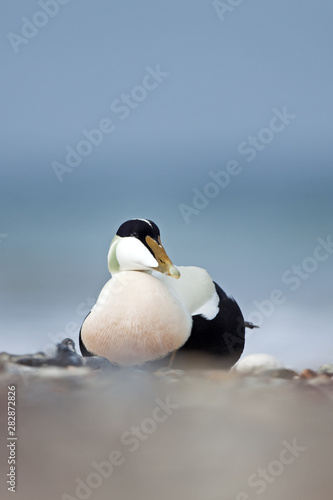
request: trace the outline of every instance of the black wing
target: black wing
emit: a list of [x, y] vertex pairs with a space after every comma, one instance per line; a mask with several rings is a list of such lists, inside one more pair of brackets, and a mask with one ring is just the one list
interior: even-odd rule
[[227, 296], [220, 286], [214, 282], [215, 288], [220, 300], [219, 305], [219, 312], [211, 321], [200, 315], [194, 315], [191, 335], [185, 344], [179, 349], [179, 353], [192, 351], [220, 358], [222, 368], [229, 368], [234, 365], [243, 352], [245, 340], [245, 327], [243, 315], [236, 301], [232, 298]]

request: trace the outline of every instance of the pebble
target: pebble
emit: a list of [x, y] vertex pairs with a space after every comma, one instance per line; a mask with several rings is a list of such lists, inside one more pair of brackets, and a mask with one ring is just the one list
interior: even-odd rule
[[57, 349], [56, 354], [54, 358], [50, 360], [49, 364], [57, 366], [82, 366], [83, 362], [82, 361], [82, 357], [76, 353], [74, 340], [67, 338], [57, 345]]
[[[326, 393], [332, 387], [333, 369], [333, 364], [325, 364], [320, 367], [317, 372], [309, 368], [303, 369], [299, 374], [293, 370], [285, 368], [279, 360], [270, 355], [261, 353], [244, 356], [231, 371], [213, 368], [209, 369], [173, 369], [167, 366], [153, 370], [138, 366], [135, 370], [148, 376], [154, 376], [164, 380], [166, 384], [190, 381], [207, 381], [221, 383], [226, 387], [231, 384], [237, 386], [244, 383], [254, 388], [260, 388], [262, 384], [278, 384], [297, 379], [308, 387], [313, 386], [327, 386]], [[105, 358], [99, 356], [83, 357], [76, 352], [74, 340], [67, 338], [56, 345], [55, 356], [49, 356], [42, 352], [23, 355], [15, 355], [4, 352], [0, 352], [0, 366], [1, 378], [15, 375], [21, 377], [24, 381], [38, 378], [48, 380], [69, 379], [82, 379], [82, 384], [95, 370], [106, 371], [121, 370], [119, 366], [111, 363]]]
[[35, 354], [19, 355], [11, 355], [7, 353], [0, 353], [0, 360], [36, 368], [40, 367], [49, 366], [67, 367], [68, 366], [82, 366], [83, 362], [81, 356], [76, 353], [74, 340], [67, 338], [57, 345], [57, 349], [54, 357], [48, 357], [44, 352], [39, 352]]
[[300, 377], [302, 379], [311, 379], [317, 377], [317, 373], [314, 370], [310, 369], [306, 368], [308, 369], [305, 369], [301, 372]]
[[261, 354], [254, 354], [248, 355], [240, 359], [234, 368], [237, 372], [243, 375], [254, 374], [261, 374], [270, 370], [279, 370], [284, 368], [281, 362], [271, 355], [265, 354], [259, 353]]
[[[19, 355], [13, 355], [5, 352], [1, 352], [0, 355], [0, 362], [2, 362], [7, 363], [5, 362], [19, 363], [23, 359], [36, 360], [40, 360], [41, 363], [41, 361], [46, 359], [47, 358], [46, 354], [42, 352], [38, 352], [33, 354]], [[38, 361], [35, 362], [38, 364]]]
[[318, 373], [319, 375], [323, 374], [333, 376], [333, 364], [324, 364], [318, 369]]

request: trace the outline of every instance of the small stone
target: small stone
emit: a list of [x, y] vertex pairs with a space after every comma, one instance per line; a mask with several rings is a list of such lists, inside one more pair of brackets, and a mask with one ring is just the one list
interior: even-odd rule
[[281, 362], [272, 356], [267, 354], [254, 354], [248, 355], [238, 361], [234, 368], [237, 372], [243, 375], [254, 374], [260, 374], [268, 370], [278, 370], [284, 368]]
[[305, 369], [301, 372], [300, 377], [302, 379], [311, 379], [317, 377], [317, 373], [314, 370], [310, 369]]
[[[39, 352], [32, 354], [26, 354], [20, 355], [10, 354], [5, 352], [1, 352], [3, 353], [0, 353], [0, 360], [4, 362], [18, 363], [25, 364], [21, 362], [23, 361], [22, 360], [45, 360], [47, 355], [43, 352]], [[38, 361], [37, 362], [38, 365]]]
[[21, 357], [15, 361], [17, 365], [18, 364], [33, 367], [38, 367], [45, 366], [47, 360], [42, 358], [36, 358], [32, 356], [28, 356], [24, 357]]
[[12, 363], [20, 365], [23, 365], [35, 368], [40, 368], [46, 366], [55, 366], [59, 367], [76, 366], [83, 366], [82, 357], [75, 352], [75, 342], [71, 339], [67, 338], [57, 345], [57, 350], [54, 357], [47, 356], [44, 352], [38, 352], [34, 354], [16, 355], [5, 353], [0, 353], [0, 361], [4, 363]]
[[75, 344], [73, 340], [66, 338], [61, 343], [57, 344], [57, 351], [54, 359], [50, 359], [48, 363], [49, 365], [60, 366], [64, 367], [67, 366], [82, 366], [82, 357], [77, 354], [75, 350]]
[[9, 361], [10, 357], [10, 355], [6, 352], [1, 352], [0, 355], [0, 362], [1, 362], [5, 363]]
[[318, 374], [323, 374], [333, 376], [333, 364], [323, 364], [318, 370]]
[[17, 355], [13, 355], [9, 354], [8, 362], [24, 365], [32, 367], [39, 367], [43, 366], [46, 362], [48, 358], [44, 352], [36, 352], [38, 353], [31, 354]]
[[70, 350], [76, 353], [75, 344], [75, 342], [70, 338], [66, 338], [61, 341], [61, 344], [65, 346]]

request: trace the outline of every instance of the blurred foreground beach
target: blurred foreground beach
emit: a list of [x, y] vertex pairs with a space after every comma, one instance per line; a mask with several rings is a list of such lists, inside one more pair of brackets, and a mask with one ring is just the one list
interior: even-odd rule
[[0, 378], [1, 396], [1, 427], [3, 435], [1, 449], [1, 499], [14, 498], [6, 486], [6, 475], [9, 471], [7, 439], [7, 400], [8, 386], [15, 387], [16, 399], [16, 495], [16, 500], [131, 499], [246, 500], [259, 498], [272, 500], [291, 499], [331, 500], [333, 483], [332, 476], [333, 423], [332, 414], [333, 382], [332, 375], [304, 371], [302, 376], [286, 369], [247, 375], [215, 369], [160, 369], [154, 372], [140, 369], [113, 369], [93, 370], [86, 366], [60, 368], [55, 366], [35, 368], [3, 362]]

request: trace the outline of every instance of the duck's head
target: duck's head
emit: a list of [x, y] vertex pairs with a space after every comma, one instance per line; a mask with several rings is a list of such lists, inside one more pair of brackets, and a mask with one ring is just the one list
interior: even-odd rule
[[119, 228], [111, 243], [108, 255], [108, 268], [112, 275], [121, 271], [142, 271], [151, 272], [155, 270], [172, 277], [176, 278], [180, 278], [180, 273], [174, 266], [168, 256], [161, 242], [159, 228], [154, 222], [144, 219], [132, 219], [123, 223]]

